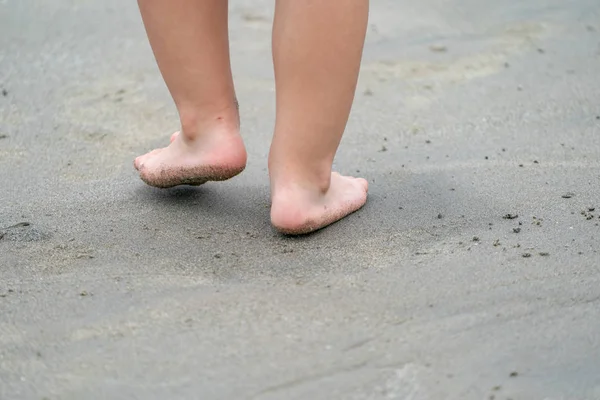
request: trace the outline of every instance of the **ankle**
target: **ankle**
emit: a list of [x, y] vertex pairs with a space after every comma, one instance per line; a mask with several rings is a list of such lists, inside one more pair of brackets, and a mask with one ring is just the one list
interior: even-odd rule
[[194, 108], [186, 108], [179, 111], [181, 126], [181, 131], [184, 139], [192, 141], [201, 137], [215, 133], [223, 134], [224, 132], [239, 133], [239, 114], [236, 107], [233, 106], [228, 108], [212, 111], [201, 110]]
[[300, 168], [296, 170], [289, 168], [284, 169], [284, 172], [272, 167], [271, 163], [269, 163], [270, 174], [271, 176], [272, 199], [280, 198], [284, 198], [291, 194], [295, 195], [302, 194], [311, 197], [319, 197], [324, 195], [328, 192], [331, 182], [331, 172], [330, 168], [313, 171], [305, 168]]

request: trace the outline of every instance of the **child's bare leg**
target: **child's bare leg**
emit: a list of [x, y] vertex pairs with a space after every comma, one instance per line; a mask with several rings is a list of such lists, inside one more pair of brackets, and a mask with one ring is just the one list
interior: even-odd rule
[[276, 126], [269, 161], [272, 195], [271, 221], [278, 230], [291, 234], [306, 233], [326, 226], [357, 210], [366, 203], [368, 182], [363, 179], [343, 176], [331, 172], [332, 163], [346, 125], [354, 96], [368, 19], [368, 0], [277, 0], [273, 39], [273, 50], [277, 96], [277, 109]]
[[139, 5], [149, 39], [163, 77], [178, 109], [181, 125], [181, 132], [166, 148], [158, 149], [137, 158], [134, 163], [144, 181], [150, 185], [160, 187], [169, 187], [181, 184], [200, 184], [210, 180], [223, 180], [235, 176], [244, 169], [246, 162], [246, 153], [239, 131], [239, 119], [230, 66], [228, 36], [228, 0], [138, 0]]

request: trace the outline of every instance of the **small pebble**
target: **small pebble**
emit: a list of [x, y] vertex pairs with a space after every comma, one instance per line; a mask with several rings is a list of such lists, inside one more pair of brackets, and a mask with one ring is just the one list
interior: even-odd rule
[[447, 47], [443, 45], [438, 44], [434, 44], [429, 47], [431, 51], [436, 52], [445, 52], [447, 51]]

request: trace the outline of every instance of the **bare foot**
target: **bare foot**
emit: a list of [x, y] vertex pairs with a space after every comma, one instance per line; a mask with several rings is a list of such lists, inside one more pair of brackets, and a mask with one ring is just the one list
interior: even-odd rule
[[[164, 149], [162, 148], [158, 148], [160, 149], [155, 149], [145, 154], [134, 159], [134, 168], [139, 171], [140, 167], [140, 166], [148, 157], [157, 153]], [[175, 131], [170, 137], [170, 143], [171, 143], [180, 135], [180, 131]]]
[[246, 163], [246, 151], [241, 137], [238, 133], [218, 132], [191, 140], [176, 132], [171, 137], [171, 142], [168, 147], [154, 150], [135, 159], [134, 166], [140, 173], [140, 178], [149, 185], [161, 188], [166, 188], [181, 185], [199, 185], [209, 181], [220, 181], [232, 178], [244, 170]]
[[295, 235], [309, 233], [329, 225], [360, 209], [367, 202], [368, 182], [364, 179], [343, 176], [333, 171], [329, 188], [325, 193], [298, 187], [294, 189], [282, 188], [275, 192], [272, 202], [271, 215], [271, 222], [276, 229], [285, 234]]

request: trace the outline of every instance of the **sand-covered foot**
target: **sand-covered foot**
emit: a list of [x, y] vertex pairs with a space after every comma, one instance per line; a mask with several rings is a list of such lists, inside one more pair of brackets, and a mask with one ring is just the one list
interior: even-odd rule
[[[134, 168], [139, 171], [139, 166], [143, 163], [145, 159], [152, 155], [153, 155], [162, 150], [162, 148], [160, 148], [151, 151], [145, 154], [134, 159]], [[179, 136], [180, 132], [181, 131], [177, 131], [172, 134], [170, 138], [170, 143], [171, 143]]]
[[308, 190], [298, 186], [281, 188], [275, 191], [272, 201], [271, 216], [271, 222], [276, 229], [285, 234], [295, 235], [309, 233], [329, 225], [360, 209], [367, 201], [368, 183], [365, 179], [343, 176], [334, 172], [331, 176], [330, 188], [325, 193], [318, 190]]
[[177, 132], [171, 136], [171, 143], [167, 147], [154, 150], [135, 159], [134, 166], [139, 171], [141, 179], [149, 185], [161, 188], [167, 188], [179, 185], [199, 185], [209, 181], [220, 181], [232, 178], [244, 170], [246, 163], [246, 151], [241, 136], [236, 132], [215, 132], [192, 140]]

